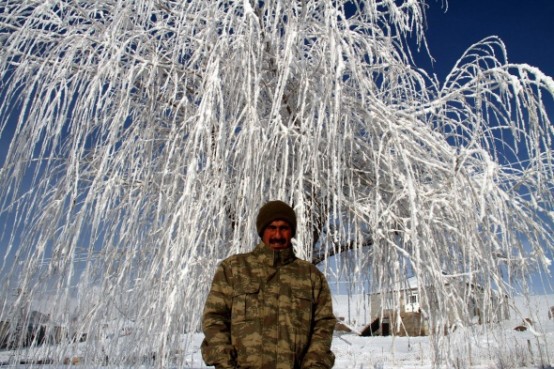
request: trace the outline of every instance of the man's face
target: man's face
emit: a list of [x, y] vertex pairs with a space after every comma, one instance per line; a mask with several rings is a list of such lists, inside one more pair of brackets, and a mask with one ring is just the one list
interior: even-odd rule
[[268, 225], [263, 231], [262, 240], [267, 246], [274, 250], [280, 250], [288, 248], [291, 244], [292, 232], [291, 226], [285, 221], [279, 220], [275, 220]]

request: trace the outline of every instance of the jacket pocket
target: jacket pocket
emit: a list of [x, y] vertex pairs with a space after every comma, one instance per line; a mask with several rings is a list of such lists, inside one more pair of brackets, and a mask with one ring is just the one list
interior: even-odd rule
[[311, 323], [312, 317], [312, 308], [313, 306], [312, 293], [311, 289], [307, 288], [306, 289], [294, 288], [292, 291], [292, 304], [293, 309], [296, 313], [296, 323]]
[[256, 320], [259, 316], [259, 291], [260, 289], [259, 284], [255, 283], [256, 284], [243, 285], [235, 287], [235, 290], [233, 295], [232, 310], [231, 323], [234, 324]]
[[261, 339], [259, 318], [260, 314], [260, 303], [258, 298], [260, 291], [259, 284], [246, 284], [248, 285], [235, 286], [235, 290], [233, 296], [231, 319], [231, 342], [237, 353], [237, 365], [241, 368], [253, 368], [260, 367]]
[[293, 315], [295, 351], [298, 353], [303, 353], [309, 343], [311, 329], [313, 316], [313, 307], [312, 292], [310, 288], [303, 289], [292, 289], [292, 307]]

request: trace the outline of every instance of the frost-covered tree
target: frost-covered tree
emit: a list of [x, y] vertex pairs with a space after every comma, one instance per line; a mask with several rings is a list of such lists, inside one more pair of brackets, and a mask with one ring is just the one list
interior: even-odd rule
[[[533, 270], [546, 270], [553, 247], [553, 130], [545, 105], [554, 95], [554, 80], [530, 65], [510, 64], [502, 41], [494, 36], [469, 47], [443, 82], [429, 75], [413, 63], [411, 44], [425, 50], [425, 1], [232, 0], [101, 0], [3, 0], [0, 6], [0, 62], [1, 84], [0, 133], [15, 125], [13, 136], [0, 176], [1, 243], [6, 249], [0, 271], [3, 295], [2, 320], [9, 320], [34, 301], [48, 298], [53, 322], [87, 335], [86, 360], [132, 361], [155, 354], [162, 366], [175, 350], [186, 350], [188, 342], [181, 334], [197, 331], [204, 298], [216, 263], [229, 254], [250, 250], [257, 241], [254, 222], [260, 204], [274, 198], [292, 203], [300, 219], [295, 247], [298, 255], [355, 284], [369, 281], [371, 290], [391, 289], [411, 276], [417, 276], [424, 301], [433, 302], [437, 310], [428, 311], [432, 328], [442, 334], [450, 306], [468, 306], [476, 288], [446, 288], [451, 285], [475, 286], [486, 295], [506, 295]], [[132, 327], [132, 346], [122, 339], [102, 347], [105, 326]], [[70, 341], [58, 347], [60, 357], [72, 346]], [[460, 322], [468, 320], [469, 309], [460, 309]], [[348, 262], [328, 263], [334, 254]], [[492, 299], [479, 299], [485, 312]]]

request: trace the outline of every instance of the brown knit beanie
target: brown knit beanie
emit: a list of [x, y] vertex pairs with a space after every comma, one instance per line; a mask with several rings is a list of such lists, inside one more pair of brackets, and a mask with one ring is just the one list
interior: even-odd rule
[[293, 209], [288, 205], [281, 201], [277, 200], [275, 201], [271, 201], [262, 206], [258, 214], [256, 221], [256, 226], [258, 234], [261, 238], [263, 235], [264, 229], [272, 222], [276, 220], [282, 220], [287, 222], [291, 227], [292, 233], [292, 237], [294, 237], [296, 232], [296, 228], [297, 224], [296, 215]]

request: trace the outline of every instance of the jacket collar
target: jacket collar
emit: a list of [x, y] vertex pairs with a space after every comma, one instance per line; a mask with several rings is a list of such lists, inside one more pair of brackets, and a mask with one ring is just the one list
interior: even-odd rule
[[282, 266], [290, 263], [296, 259], [293, 248], [292, 246], [286, 249], [277, 251], [271, 249], [262, 242], [260, 242], [256, 247], [254, 251], [258, 258], [261, 263], [269, 266], [276, 267]]

